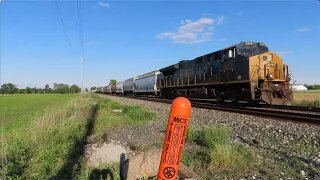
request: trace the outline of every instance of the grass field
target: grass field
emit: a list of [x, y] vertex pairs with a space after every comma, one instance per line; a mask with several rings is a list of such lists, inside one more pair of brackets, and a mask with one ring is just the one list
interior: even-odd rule
[[[92, 95], [86, 95], [82, 96], [76, 95], [10, 95], [6, 96], [0, 96], [0, 109], [1, 121], [6, 133], [0, 134], [1, 140], [0, 147], [0, 179], [70, 179], [75, 178], [88, 179], [92, 171], [98, 170], [85, 168], [84, 147], [87, 142], [87, 137], [92, 135], [96, 138], [97, 142], [102, 141], [102, 136], [107, 128], [128, 124], [133, 125], [143, 123], [153, 118], [154, 114], [136, 106], [123, 106], [117, 103]], [[121, 108], [123, 111], [119, 113], [112, 112], [111, 110]], [[114, 174], [118, 177], [120, 175]]]
[[65, 167], [71, 167], [78, 159], [76, 155], [81, 151], [83, 139], [86, 137], [88, 121], [95, 103], [92, 97], [88, 96], [81, 97], [77, 95], [14, 95], [10, 96], [1, 96], [1, 116], [6, 132], [1, 135], [1, 162], [0, 166], [1, 170], [0, 179], [47, 179], [51, 177], [63, 175]]
[[294, 98], [293, 104], [296, 105], [307, 106], [311, 106], [320, 107], [320, 90], [309, 90], [307, 91], [294, 91], [293, 94], [293, 100]]
[[18, 131], [17, 130], [25, 127], [38, 117], [42, 115], [51, 111], [55, 111], [58, 107], [62, 106], [71, 99], [77, 95], [71, 95], [16, 95], [0, 96], [0, 122], [1, 122], [5, 132], [12, 130]]

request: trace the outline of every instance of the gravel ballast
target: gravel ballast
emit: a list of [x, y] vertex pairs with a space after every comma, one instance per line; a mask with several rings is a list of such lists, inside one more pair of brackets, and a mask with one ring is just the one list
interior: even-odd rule
[[[199, 129], [204, 126], [209, 125], [220, 124], [228, 126], [232, 128], [233, 141], [244, 145], [251, 148], [255, 148], [256, 150], [270, 154], [280, 161], [285, 161], [292, 157], [300, 158], [308, 167], [309, 177], [317, 179], [320, 178], [320, 126], [273, 119], [266, 117], [261, 117], [206, 109], [192, 108], [190, 126], [194, 129]], [[111, 139], [127, 145], [134, 149], [154, 146], [158, 147], [162, 145], [166, 123], [170, 109], [170, 105], [162, 103], [147, 101], [115, 96], [104, 96], [107, 98], [122, 104], [140, 106], [150, 110], [156, 113], [156, 119], [145, 124], [136, 126], [123, 126], [116, 128], [107, 130], [106, 135]], [[307, 176], [304, 169], [301, 169], [303, 176]]]

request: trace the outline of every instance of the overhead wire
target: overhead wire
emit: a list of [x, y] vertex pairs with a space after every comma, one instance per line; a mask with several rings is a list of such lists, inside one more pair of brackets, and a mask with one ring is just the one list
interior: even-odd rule
[[72, 51], [70, 38], [67, 31], [67, 28], [64, 22], [62, 15], [62, 13], [57, 0], [54, 0], [55, 4], [58, 14], [60, 22], [63, 28], [64, 33], [67, 41], [68, 47], [69, 45], [70, 51], [71, 49]]
[[84, 55], [84, 51], [83, 38], [84, 40], [83, 35], [83, 22], [82, 18], [81, 5], [80, 0], [77, 0], [77, 7], [78, 13], [79, 29], [79, 37], [80, 41], [81, 53], [82, 57]]
[[84, 40], [83, 35], [83, 23], [81, 11], [81, 4], [80, 0], [77, 0], [78, 19], [79, 23], [79, 37], [80, 41], [81, 55], [80, 59], [81, 71], [81, 94], [82, 94], [84, 89], [83, 86], [83, 65], [84, 51], [83, 38]]

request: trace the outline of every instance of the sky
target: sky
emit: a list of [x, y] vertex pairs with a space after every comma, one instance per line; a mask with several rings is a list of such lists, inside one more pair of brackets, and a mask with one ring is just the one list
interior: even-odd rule
[[[105, 86], [111, 79], [122, 80], [173, 64], [183, 59], [191, 59], [229, 46], [244, 41], [253, 41], [264, 42], [270, 50], [279, 54], [290, 67], [290, 72], [297, 83], [320, 84], [320, 0], [303, 1], [204, 1], [86, 1], [80, 0], [79, 7], [77, 1], [46, 0], [33, 1], [1, 0], [0, 4], [1, 78], [0, 84], [11, 82], [21, 88], [28, 87], [44, 87], [46, 83], [50, 85], [54, 83], [81, 84], [80, 74], [81, 41], [83, 36], [84, 82], [84, 87], [99, 86]], [[81, 33], [77, 6], [79, 8], [82, 19], [82, 37]]]

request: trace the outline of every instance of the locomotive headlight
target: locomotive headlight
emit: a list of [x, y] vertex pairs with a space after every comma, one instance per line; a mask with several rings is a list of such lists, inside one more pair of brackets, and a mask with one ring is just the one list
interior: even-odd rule
[[273, 79], [273, 75], [271, 74], [267, 74], [267, 79]]
[[269, 61], [272, 61], [272, 55], [269, 55], [268, 58]]

